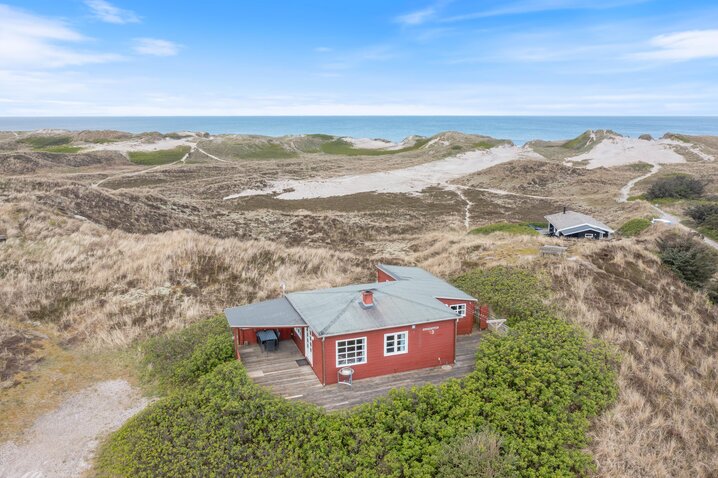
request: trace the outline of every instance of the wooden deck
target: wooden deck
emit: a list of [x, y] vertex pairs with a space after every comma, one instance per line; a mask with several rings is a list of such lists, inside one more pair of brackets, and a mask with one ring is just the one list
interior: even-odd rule
[[437, 384], [453, 377], [462, 377], [474, 369], [476, 349], [481, 335], [477, 330], [471, 336], [458, 336], [456, 362], [453, 366], [438, 367], [399, 373], [378, 377], [356, 380], [352, 388], [345, 386], [330, 385], [323, 387], [309, 365], [300, 366], [297, 361], [304, 359], [292, 340], [282, 341], [276, 352], [263, 352], [258, 345], [243, 346], [240, 349], [241, 359], [249, 375], [257, 384], [267, 387], [274, 393], [291, 400], [301, 400], [319, 405], [328, 410], [344, 408], [371, 401], [387, 393], [390, 389], [431, 383]]

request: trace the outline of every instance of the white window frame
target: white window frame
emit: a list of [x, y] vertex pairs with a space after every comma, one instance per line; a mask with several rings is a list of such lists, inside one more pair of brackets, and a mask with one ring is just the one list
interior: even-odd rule
[[[367, 362], [368, 349], [367, 348], [367, 337], [357, 337], [352, 339], [337, 340], [335, 344], [336, 364], [337, 368], [348, 366], [366, 364]], [[340, 344], [355, 341], [363, 341], [363, 352], [362, 361], [349, 363], [340, 363]], [[345, 349], [348, 345], [344, 345]]]
[[301, 327], [294, 327], [294, 332], [296, 336], [300, 339], [302, 339], [303, 338], [302, 329]]
[[[400, 355], [408, 353], [408, 331], [398, 331], [400, 332], [395, 332], [384, 334], [384, 356]], [[396, 342], [397, 338], [396, 337], [401, 335], [405, 336], [404, 337], [404, 349], [400, 351], [396, 351]], [[387, 352], [387, 344], [389, 336], [393, 336], [395, 345], [394, 344], [395, 352]]]
[[456, 303], [458, 304], [453, 304], [449, 305], [450, 309], [456, 312], [460, 312], [461, 313], [460, 317], [466, 317], [467, 311], [467, 304], [465, 303]]
[[584, 238], [593, 238], [595, 237], [594, 233], [585, 233], [584, 236]]

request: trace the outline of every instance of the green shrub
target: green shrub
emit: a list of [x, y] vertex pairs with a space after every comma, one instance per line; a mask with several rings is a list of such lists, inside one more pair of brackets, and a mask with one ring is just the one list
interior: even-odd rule
[[476, 269], [455, 279], [453, 282], [457, 287], [478, 298], [480, 302], [490, 305], [495, 313], [509, 319], [509, 324], [533, 318], [539, 318], [548, 314], [549, 310], [544, 301], [548, 299], [549, 293], [548, 282], [538, 277], [529, 271], [516, 267], [499, 266], [489, 269]]
[[715, 222], [718, 217], [718, 203], [708, 203], [706, 204], [699, 204], [688, 207], [684, 212], [699, 225], [702, 225], [708, 221], [712, 223]]
[[232, 338], [224, 315], [220, 315], [191, 325], [182, 330], [147, 340], [141, 347], [143, 353], [142, 366], [142, 378], [148, 385], [157, 387], [160, 391], [166, 391], [195, 382], [202, 375], [208, 372], [221, 362], [232, 360], [234, 355]]
[[471, 234], [480, 234], [485, 235], [497, 232], [502, 232], [513, 235], [539, 235], [539, 232], [526, 223], [496, 223], [478, 227], [470, 231]]
[[160, 165], [172, 163], [180, 160], [192, 149], [188, 146], [179, 146], [172, 149], [152, 151], [132, 151], [128, 153], [130, 159], [133, 163], [141, 165]]
[[699, 288], [707, 284], [718, 269], [715, 252], [707, 246], [688, 236], [672, 233], [659, 238], [657, 242], [659, 250], [659, 254], [663, 264], [670, 268], [676, 275], [693, 288]]
[[643, 218], [635, 218], [630, 220], [625, 223], [619, 228], [617, 232], [622, 236], [627, 237], [633, 237], [638, 235], [651, 226], [651, 221], [647, 219]]
[[652, 184], [646, 194], [646, 198], [650, 200], [663, 198], [686, 199], [695, 198], [701, 196], [704, 191], [704, 184], [697, 179], [687, 175], [677, 175], [673, 176], [661, 178]]
[[516, 459], [515, 455], [501, 450], [502, 439], [494, 433], [483, 431], [479, 431], [453, 441], [443, 446], [437, 460], [437, 478], [464, 478], [468, 477], [487, 478], [510, 478], [516, 475], [515, 463]]

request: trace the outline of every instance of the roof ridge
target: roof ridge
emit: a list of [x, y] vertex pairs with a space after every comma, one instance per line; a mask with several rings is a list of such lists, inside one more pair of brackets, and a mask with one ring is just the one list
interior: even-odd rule
[[325, 335], [328, 329], [335, 324], [352, 304], [354, 301], [354, 295], [351, 298], [337, 314], [334, 318], [327, 323], [318, 334], [320, 336]]
[[[431, 305], [421, 302], [399, 295], [383, 292], [387, 295], [409, 302], [414, 303], [427, 308], [432, 308], [438, 311], [446, 311], [442, 308], [434, 305]], [[435, 297], [431, 297], [440, 304], [445, 305]], [[447, 307], [445, 308], [452, 312], [454, 311]], [[458, 318], [458, 312], [457, 315]]]

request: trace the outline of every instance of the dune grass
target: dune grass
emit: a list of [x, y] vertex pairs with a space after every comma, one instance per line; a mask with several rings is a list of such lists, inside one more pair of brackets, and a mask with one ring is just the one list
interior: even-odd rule
[[166, 150], [148, 151], [133, 151], [128, 153], [130, 159], [133, 163], [141, 165], [160, 165], [172, 163], [180, 160], [192, 149], [188, 146], [179, 146], [175, 148]]
[[471, 234], [479, 234], [484, 235], [501, 232], [513, 235], [531, 235], [535, 236], [540, 234], [527, 223], [507, 223], [501, 222], [478, 227], [470, 231]]
[[51, 146], [43, 148], [37, 150], [40, 151], [54, 153], [76, 153], [84, 149], [81, 147], [65, 145], [59, 145], [57, 146]]
[[431, 138], [422, 138], [417, 140], [413, 145], [404, 148], [392, 150], [371, 149], [361, 148], [356, 148], [350, 143], [342, 139], [336, 139], [323, 143], [320, 148], [323, 153], [328, 154], [352, 156], [377, 156], [402, 153], [416, 150], [428, 143]]
[[32, 136], [19, 140], [19, 142], [24, 143], [30, 145], [33, 149], [40, 150], [51, 147], [55, 147], [69, 144], [72, 142], [72, 138], [68, 136]]

